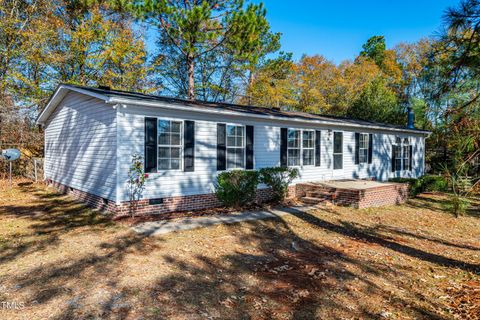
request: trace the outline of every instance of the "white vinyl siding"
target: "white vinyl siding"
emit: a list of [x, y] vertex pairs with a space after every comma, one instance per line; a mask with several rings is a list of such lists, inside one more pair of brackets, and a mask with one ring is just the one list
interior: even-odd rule
[[66, 95], [49, 118], [45, 126], [45, 161], [44, 165], [45, 177], [61, 184], [111, 200], [115, 200], [116, 188], [116, 152], [117, 148], [116, 131], [116, 112], [111, 105], [107, 105], [103, 101], [80, 94], [71, 92]]
[[[232, 123], [244, 126], [255, 125], [254, 142], [254, 156], [255, 169], [266, 167], [280, 166], [280, 133], [282, 127], [295, 127], [295, 123], [291, 122], [282, 123], [272, 120], [255, 120], [237, 116], [211, 115], [193, 112], [179, 111], [128, 105], [126, 108], [119, 109], [118, 117], [119, 135], [119, 167], [119, 186], [123, 202], [128, 198], [125, 189], [130, 156], [133, 152], [144, 153], [144, 117], [162, 117], [181, 120], [186, 119], [195, 121], [195, 172], [185, 172], [181, 169], [150, 174], [144, 193], [144, 198], [158, 198], [170, 196], [213, 193], [217, 174], [216, 166], [217, 154], [217, 123]], [[396, 135], [386, 132], [376, 131], [366, 132], [374, 134], [373, 159], [372, 164], [364, 163], [359, 165], [354, 163], [355, 151], [355, 128], [348, 130], [342, 130], [343, 136], [343, 146], [342, 150], [343, 170], [333, 170], [333, 134], [336, 128], [330, 127], [320, 127], [316, 125], [305, 125], [305, 130], [321, 130], [321, 166], [299, 166], [300, 176], [292, 183], [344, 178], [349, 179], [375, 178], [382, 181], [398, 175], [391, 171], [391, 147], [395, 142]], [[423, 150], [424, 138], [420, 136], [410, 136], [410, 140], [415, 139], [417, 143], [414, 149], [414, 170], [400, 173], [406, 177], [423, 175]], [[301, 145], [301, 128], [300, 133], [300, 147]], [[298, 144], [292, 142], [292, 146]]]

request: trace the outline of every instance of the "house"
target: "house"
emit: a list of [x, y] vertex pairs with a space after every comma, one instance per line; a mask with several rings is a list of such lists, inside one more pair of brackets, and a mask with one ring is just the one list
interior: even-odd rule
[[[240, 169], [258, 169], [263, 167], [286, 166], [298, 167], [301, 175], [294, 183], [343, 179], [372, 179], [384, 181], [394, 177], [419, 177], [425, 173], [425, 137], [430, 133], [413, 128], [413, 119], [407, 127], [401, 127], [360, 120], [230, 104], [191, 101], [113, 90], [104, 87], [94, 88], [63, 84], [58, 87], [37, 121], [45, 130], [45, 179], [62, 190], [70, 192], [92, 205], [100, 206], [112, 211], [123, 212], [128, 205], [129, 195], [127, 183], [132, 154], [141, 154], [144, 158], [145, 171], [149, 173], [142, 201], [142, 212], [163, 212], [198, 209], [219, 205], [213, 193], [217, 174], [225, 170]], [[259, 189], [259, 197], [268, 197], [266, 189]]]

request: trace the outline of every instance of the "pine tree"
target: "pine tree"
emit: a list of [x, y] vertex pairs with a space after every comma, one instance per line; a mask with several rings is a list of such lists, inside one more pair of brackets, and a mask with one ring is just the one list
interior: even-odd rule
[[[254, 65], [262, 54], [260, 46], [269, 28], [265, 18], [265, 11], [262, 5], [252, 4], [244, 8], [242, 0], [188, 1], [144, 0], [135, 2], [133, 9], [137, 16], [159, 30], [157, 41], [158, 52], [155, 60], [158, 71], [168, 71], [164, 73], [159, 73], [163, 81], [164, 86], [171, 86], [170, 90], [194, 100], [200, 91], [210, 87], [215, 87], [214, 81], [202, 85], [201, 90], [196, 90], [198, 67], [202, 64], [203, 79], [211, 79], [210, 72], [214, 77], [219, 88], [223, 86], [222, 77], [225, 73], [218, 74], [219, 69], [218, 65], [223, 63], [230, 64], [229, 72], [235, 71], [234, 67], [243, 59]], [[174, 67], [179, 70], [172, 70]]]

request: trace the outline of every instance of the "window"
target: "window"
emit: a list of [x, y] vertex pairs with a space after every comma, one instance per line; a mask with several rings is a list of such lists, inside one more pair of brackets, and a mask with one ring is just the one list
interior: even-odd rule
[[369, 138], [369, 134], [367, 134], [361, 133], [359, 136], [359, 163], [366, 163], [368, 162], [368, 158]]
[[341, 132], [334, 132], [334, 146], [333, 151], [334, 169], [342, 169], [343, 167], [343, 133]]
[[401, 170], [402, 160], [402, 149], [400, 145], [396, 145], [395, 148], [395, 165], [396, 171], [400, 171]]
[[245, 142], [244, 144], [245, 136], [245, 127], [240, 125], [226, 125], [226, 133], [227, 169], [245, 168]]
[[158, 120], [158, 170], [177, 170], [181, 168], [183, 139], [182, 134], [182, 127], [183, 123], [180, 121]]
[[306, 131], [307, 130], [303, 131], [302, 140], [302, 157], [303, 165], [314, 165], [314, 136], [315, 132], [310, 130]]
[[314, 165], [315, 139], [315, 130], [310, 130], [288, 129], [287, 138], [288, 136], [287, 147], [287, 162], [288, 166], [299, 166], [303, 165], [305, 166]]
[[395, 171], [408, 170], [410, 170], [410, 148], [409, 139], [404, 137], [403, 141], [400, 137], [396, 137], [396, 145], [392, 146], [394, 147], [395, 161]]
[[288, 166], [300, 166], [300, 156], [301, 146], [300, 142], [301, 136], [301, 130], [289, 129], [288, 128], [288, 132], [287, 149], [288, 147], [287, 156], [288, 161], [287, 159]]
[[403, 170], [409, 170], [412, 169], [408, 166], [410, 166], [410, 147], [409, 140], [408, 138], [404, 138], [403, 143]]

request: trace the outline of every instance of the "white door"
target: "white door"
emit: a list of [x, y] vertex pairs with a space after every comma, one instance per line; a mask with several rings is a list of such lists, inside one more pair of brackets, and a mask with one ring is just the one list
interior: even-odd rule
[[343, 178], [344, 176], [344, 152], [343, 143], [344, 139], [342, 131], [334, 131], [333, 136], [333, 168], [332, 177], [335, 179]]

